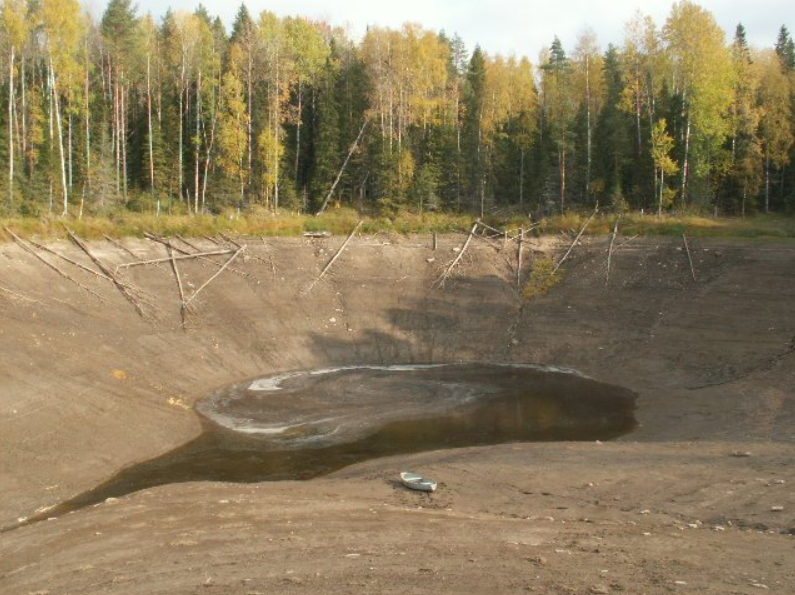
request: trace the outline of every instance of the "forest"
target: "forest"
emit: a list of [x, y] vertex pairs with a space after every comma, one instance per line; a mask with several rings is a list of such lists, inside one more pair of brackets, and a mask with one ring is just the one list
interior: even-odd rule
[[233, 23], [225, 24], [200, 5], [193, 13], [168, 11], [161, 20], [139, 13], [131, 0], [111, 0], [99, 20], [76, 0], [3, 0], [0, 39], [0, 217], [107, 216], [123, 211], [157, 214], [318, 212], [331, 203], [378, 213], [443, 211], [484, 215], [497, 212], [548, 215], [578, 208], [732, 215], [795, 211], [795, 44], [785, 24], [767, 48], [750, 47], [741, 23], [728, 35], [709, 12], [689, 0], [674, 3], [664, 24], [638, 13], [626, 26], [624, 38], [604, 47], [586, 28], [571, 49], [554, 37], [535, 63], [525, 57], [490, 55], [452, 35], [408, 23], [398, 30], [371, 26], [361, 40], [351, 40], [341, 28], [299, 17], [280, 17], [266, 11], [254, 16], [242, 5]]

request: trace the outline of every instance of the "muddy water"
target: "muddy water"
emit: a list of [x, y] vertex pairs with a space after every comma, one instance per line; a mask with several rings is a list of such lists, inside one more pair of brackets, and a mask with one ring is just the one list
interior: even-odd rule
[[300, 372], [251, 381], [223, 389], [198, 404], [205, 431], [197, 439], [161, 457], [127, 468], [105, 483], [48, 512], [46, 516], [55, 516], [114, 497], [162, 484], [195, 481], [250, 482], [313, 478], [364, 460], [404, 453], [521, 441], [567, 441], [608, 440], [629, 432], [635, 427], [634, 411], [635, 395], [630, 391], [590, 380], [574, 373], [551, 368], [488, 364], [451, 364], [447, 365], [351, 367]]

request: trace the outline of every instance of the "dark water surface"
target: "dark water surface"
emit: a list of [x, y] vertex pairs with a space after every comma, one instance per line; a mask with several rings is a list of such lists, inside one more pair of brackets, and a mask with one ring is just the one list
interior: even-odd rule
[[627, 389], [600, 383], [569, 372], [542, 367], [487, 364], [450, 364], [434, 366], [387, 366], [351, 367], [293, 373], [239, 384], [217, 392], [197, 405], [205, 429], [198, 438], [160, 457], [124, 469], [107, 482], [49, 511], [45, 516], [56, 516], [115, 497], [162, 484], [199, 481], [251, 482], [313, 478], [365, 460], [399, 454], [459, 447], [533, 441], [577, 441], [610, 440], [634, 430], [635, 394]]

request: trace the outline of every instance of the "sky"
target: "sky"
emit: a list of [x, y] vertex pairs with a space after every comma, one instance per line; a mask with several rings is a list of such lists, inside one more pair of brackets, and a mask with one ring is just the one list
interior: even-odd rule
[[[360, 39], [369, 24], [397, 28], [406, 22], [416, 22], [433, 31], [443, 30], [449, 34], [458, 33], [470, 52], [477, 43], [489, 54], [526, 56], [537, 63], [539, 52], [558, 36], [567, 52], [573, 50], [579, 35], [589, 27], [595, 32], [600, 45], [604, 48], [610, 43], [621, 45], [624, 34], [624, 26], [639, 11], [653, 18], [658, 27], [662, 27], [673, 4], [672, 0], [647, 0], [642, 3], [637, 0], [550, 0], [533, 2], [526, 0], [396, 0], [386, 2], [375, 0], [246, 0], [246, 4], [253, 17], [266, 9], [280, 16], [302, 16], [347, 28], [352, 39]], [[750, 44], [759, 47], [773, 47], [780, 28], [783, 24], [795, 35], [795, 12], [792, 8], [792, 0], [701, 0], [698, 4], [713, 14], [730, 40], [739, 22], [745, 26]], [[158, 19], [167, 9], [193, 11], [199, 0], [137, 0], [139, 15], [149, 12]], [[230, 27], [241, 0], [202, 0], [211, 15], [220, 16], [226, 27]], [[107, 0], [87, 0], [87, 6], [94, 15], [102, 16]]]

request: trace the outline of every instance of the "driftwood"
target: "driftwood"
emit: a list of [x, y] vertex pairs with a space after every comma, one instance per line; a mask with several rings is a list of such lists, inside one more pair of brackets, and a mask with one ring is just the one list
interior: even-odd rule
[[229, 266], [235, 258], [241, 254], [246, 248], [245, 244], [235, 252], [219, 269], [216, 273], [212, 276], [201, 286], [186, 300], [182, 301], [186, 309], [190, 304], [199, 294], [203, 290]]
[[303, 233], [303, 237], [314, 238], [326, 238], [331, 237], [331, 233], [327, 231], [307, 231]]
[[598, 205], [594, 210], [594, 211], [578, 234], [574, 240], [566, 253], [557, 264], [553, 270], [550, 274], [550, 277], [554, 275], [566, 260], [581, 237], [590, 223], [596, 215], [598, 211]]
[[0, 292], [7, 294], [14, 298], [35, 303], [40, 303], [36, 300], [28, 297], [13, 291], [2, 286], [0, 286]]
[[617, 246], [616, 247], [614, 251], [616, 251], [626, 246], [634, 240], [639, 237], [639, 233], [629, 238]]
[[696, 275], [693, 262], [692, 257], [686, 237], [684, 233], [682, 235], [689, 263], [692, 277], [694, 282], [696, 282]]
[[187, 316], [193, 312], [192, 307], [186, 303], [184, 289], [179, 272], [176, 261], [174, 257], [174, 252], [172, 248], [168, 246], [167, 250], [171, 259], [171, 266], [176, 279], [180, 298], [180, 316], [183, 329], [187, 322]]
[[479, 223], [476, 222], [473, 226], [464, 244], [460, 250], [457, 256], [443, 273], [438, 277], [434, 283], [434, 285], [441, 288], [450, 276], [455, 268], [458, 264], [466, 251], [471, 241], [477, 230]]
[[332, 259], [327, 264], [316, 279], [312, 283], [302, 294], [305, 297], [330, 269], [339, 256], [340, 256], [363, 222], [360, 220], [344, 242]]
[[521, 292], [521, 283], [523, 260], [524, 229], [520, 228], [519, 236], [518, 240], [517, 263], [517, 290]]
[[94, 263], [112, 282], [125, 299], [131, 303], [141, 317], [148, 318], [147, 314], [145, 313], [139, 300], [135, 295], [135, 290], [116, 277], [115, 274], [96, 257], [91, 252], [79, 237], [66, 227], [67, 233], [72, 240]]
[[28, 239], [28, 242], [35, 247], [45, 252], [53, 255], [83, 270], [100, 278], [111, 281], [110, 277], [100, 272], [98, 272], [74, 260], [32, 240]]
[[347, 165], [357, 146], [370, 120], [365, 120], [361, 128], [357, 137], [351, 146], [347, 156], [342, 165], [334, 182], [321, 207], [317, 213], [316, 217], [323, 213], [341, 178]]
[[621, 216], [620, 213], [616, 220], [612, 234], [608, 252], [606, 274], [606, 278], [605, 285], [607, 286], [609, 282], [610, 273], [612, 256], [614, 243], [617, 236], [619, 223]]
[[141, 258], [133, 252], [116, 240], [112, 238], [107, 235], [103, 235], [104, 239], [116, 247], [137, 260], [141, 260]]
[[4, 230], [13, 238], [15, 242], [27, 252], [36, 258], [60, 275], [80, 288], [90, 293], [102, 301], [105, 299], [100, 295], [70, 276], [54, 264], [45, 259], [29, 246], [18, 236], [5, 226]]
[[180, 235], [176, 234], [176, 238], [189, 247], [194, 250], [198, 252], [202, 252], [202, 249], [187, 240]]
[[[170, 247], [177, 252], [184, 255], [191, 255], [193, 254], [183, 249], [166, 239], [149, 232], [144, 232], [145, 237], [150, 240], [161, 244], [168, 248]], [[229, 267], [230, 272], [232, 272], [244, 277], [255, 281], [259, 284], [260, 280], [254, 275], [240, 270], [233, 267]], [[200, 256], [196, 257], [203, 262], [207, 262], [217, 267], [226, 266], [215, 261], [208, 257]]]
[[[275, 274], [275, 265], [272, 258], [268, 260], [254, 254], [249, 253], [249, 257], [255, 261], [264, 264], [269, 265]], [[237, 249], [241, 248], [241, 244], [234, 239], [230, 237], [223, 233], [220, 233], [221, 238], [229, 244], [233, 246]]]
[[[185, 260], [199, 258], [207, 256], [214, 256], [231, 254], [236, 251], [229, 249], [177, 256], [176, 257], [172, 253], [170, 257], [148, 260], [145, 261], [141, 260], [136, 262], [120, 264], [116, 268], [116, 272], [120, 269], [147, 265], [151, 265], [169, 262], [176, 260]], [[174, 249], [170, 246], [168, 246], [169, 251]]]

